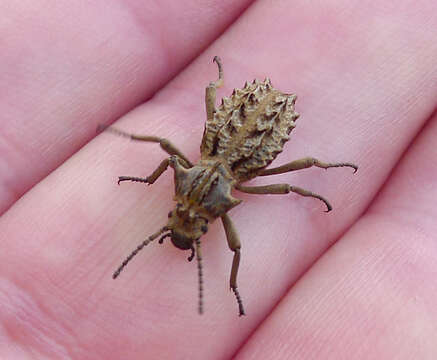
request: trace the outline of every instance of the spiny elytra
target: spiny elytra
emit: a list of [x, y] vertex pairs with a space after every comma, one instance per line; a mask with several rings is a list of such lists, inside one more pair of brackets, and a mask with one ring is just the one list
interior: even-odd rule
[[223, 71], [221, 59], [216, 56], [213, 60], [218, 66], [219, 78], [206, 87], [205, 101], [207, 118], [200, 148], [201, 158], [195, 165], [169, 140], [157, 136], [129, 134], [111, 127], [105, 129], [111, 132], [134, 140], [157, 143], [170, 156], [162, 161], [153, 173], [145, 178], [126, 176], [120, 176], [117, 182], [130, 181], [153, 184], [170, 165], [174, 171], [176, 207], [168, 215], [168, 223], [146, 239], [127, 257], [113, 275], [114, 280], [135, 255], [145, 246], [159, 237], [159, 244], [168, 236], [175, 247], [184, 250], [191, 250], [190, 261], [196, 256], [198, 267], [199, 313], [203, 313], [203, 284], [201, 246], [200, 237], [208, 231], [208, 224], [220, 217], [224, 227], [229, 248], [234, 253], [229, 285], [236, 297], [240, 316], [246, 314], [237, 286], [237, 276], [240, 260], [241, 244], [236, 230], [227, 212], [242, 202], [230, 194], [233, 189], [250, 194], [286, 194], [293, 192], [303, 196], [317, 198], [325, 204], [328, 212], [333, 208], [325, 198], [313, 192], [286, 183], [261, 186], [246, 186], [241, 184], [258, 176], [274, 175], [316, 166], [325, 169], [333, 167], [352, 167], [356, 173], [358, 167], [351, 163], [326, 163], [311, 157], [302, 158], [274, 168], [266, 169], [282, 150], [299, 116], [295, 109], [296, 95], [284, 93], [274, 88], [268, 78], [263, 81], [256, 80], [240, 89], [235, 89], [230, 97], [224, 97], [220, 106], [216, 107], [216, 89], [223, 85]]

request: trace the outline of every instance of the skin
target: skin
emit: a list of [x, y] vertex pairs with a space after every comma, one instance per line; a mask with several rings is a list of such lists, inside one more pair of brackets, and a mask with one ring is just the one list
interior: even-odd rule
[[[141, 359], [204, 358], [347, 359], [431, 359], [437, 351], [437, 268], [436, 215], [437, 180], [436, 57], [437, 4], [433, 1], [402, 1], [393, 3], [348, 1], [322, 2], [256, 2], [228, 30], [224, 31], [250, 2], [189, 3], [182, 9], [167, 7], [147, 9], [143, 2], [110, 2], [87, 4], [60, 2], [57, 8], [39, 1], [1, 5], [0, 36], [6, 49], [0, 59], [1, 160], [0, 272], [0, 359]], [[289, 182], [324, 195], [334, 207], [328, 215], [319, 200], [294, 195], [240, 195], [244, 202], [230, 212], [240, 237], [243, 252], [238, 279], [248, 316], [238, 319], [233, 294], [226, 291], [232, 256], [219, 220], [211, 225], [202, 243], [205, 314], [197, 315], [197, 268], [183, 253], [166, 242], [149, 244], [115, 281], [110, 276], [129, 251], [161, 227], [173, 205], [172, 169], [152, 185], [134, 184], [117, 187], [117, 176], [127, 174], [149, 175], [166, 156], [158, 145], [134, 143], [104, 133], [94, 138], [97, 124], [116, 122], [116, 126], [125, 130], [169, 138], [193, 161], [197, 161], [205, 114], [203, 99], [205, 87], [217, 74], [211, 59], [218, 53], [224, 62], [225, 84], [218, 92], [219, 98], [256, 77], [270, 77], [276, 88], [298, 94], [296, 109], [301, 114], [291, 139], [273, 166], [310, 155], [324, 161], [352, 161], [360, 166], [355, 176], [350, 169], [311, 169], [276, 176], [279, 182]], [[265, 185], [267, 179], [259, 178], [250, 184]], [[204, 54], [197, 55], [217, 38]]]

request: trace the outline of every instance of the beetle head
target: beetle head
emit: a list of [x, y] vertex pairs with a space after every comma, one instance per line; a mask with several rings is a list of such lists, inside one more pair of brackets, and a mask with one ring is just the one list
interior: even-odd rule
[[174, 246], [182, 250], [193, 250], [193, 243], [208, 231], [208, 220], [200, 215], [191, 208], [185, 205], [178, 203], [175, 209], [168, 214], [169, 220], [167, 226], [170, 231], [169, 236]]
[[175, 209], [168, 214], [169, 220], [167, 224], [158, 231], [150, 236], [144, 241], [128, 256], [114, 273], [113, 278], [117, 278], [126, 265], [131, 261], [134, 256], [152, 241], [161, 236], [158, 243], [162, 243], [166, 237], [170, 237], [173, 245], [182, 250], [191, 250], [191, 254], [187, 260], [191, 261], [197, 253], [198, 271], [199, 295], [199, 313], [203, 313], [203, 290], [202, 259], [200, 247], [200, 238], [208, 229], [208, 219], [197, 213], [188, 207], [178, 203]]

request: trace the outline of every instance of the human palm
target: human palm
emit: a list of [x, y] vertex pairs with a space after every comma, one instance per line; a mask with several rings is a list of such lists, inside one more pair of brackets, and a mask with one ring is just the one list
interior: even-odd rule
[[[0, 359], [123, 359], [314, 358], [431, 359], [437, 351], [437, 289], [435, 278], [437, 272], [436, 209], [436, 135], [437, 46], [435, 40], [437, 5], [432, 1], [386, 3], [279, 1], [245, 1], [173, 2], [38, 2], [1, 5], [2, 72], [0, 76], [1, 136], [0, 240], [2, 245], [0, 264]], [[243, 245], [238, 284], [248, 315], [239, 319], [235, 299], [227, 287], [232, 259], [220, 222], [215, 222], [203, 238], [205, 314], [197, 315], [197, 268], [168, 242], [150, 244], [126, 268], [115, 282], [111, 274], [131, 250], [165, 223], [168, 211], [174, 206], [171, 171], [146, 188], [143, 184], [116, 184], [117, 175], [148, 176], [167, 155], [155, 144], [133, 143], [109, 134], [95, 135], [96, 125], [117, 121], [117, 127], [127, 131], [170, 138], [193, 161], [197, 161], [205, 116], [204, 87], [216, 77], [216, 66], [210, 62], [215, 54], [223, 59], [226, 84], [217, 92], [220, 99], [249, 79], [269, 77], [277, 89], [298, 94], [296, 109], [301, 115], [282, 154], [274, 161], [274, 167], [308, 155], [330, 162], [347, 161], [360, 165], [356, 175], [349, 169], [309, 169], [273, 177], [275, 182], [285, 182], [315, 191], [329, 199], [334, 208], [328, 215], [319, 201], [294, 195], [261, 195], [235, 194], [244, 202], [230, 212]], [[252, 184], [270, 184], [272, 179], [256, 179]]]

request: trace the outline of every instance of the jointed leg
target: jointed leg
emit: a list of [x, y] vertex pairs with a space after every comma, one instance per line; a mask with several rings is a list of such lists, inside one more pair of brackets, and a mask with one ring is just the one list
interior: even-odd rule
[[327, 169], [333, 167], [350, 167], [354, 169], [354, 174], [359, 167], [351, 163], [326, 163], [322, 162], [317, 159], [310, 157], [306, 157], [275, 168], [265, 169], [259, 172], [257, 176], [263, 176], [279, 174], [297, 170], [308, 168], [314, 166], [321, 168]]
[[135, 177], [125, 176], [120, 176], [118, 180], [118, 184], [123, 181], [127, 181], [142, 182], [148, 184], [152, 184], [157, 180], [159, 176], [163, 174], [166, 169], [168, 168], [169, 162], [169, 158], [166, 158], [166, 159], [162, 161], [158, 167], [151, 175], [146, 178]]
[[189, 168], [193, 166], [193, 165], [183, 153], [172, 143], [168, 139], [162, 138], [155, 136], [142, 135], [130, 134], [113, 127], [109, 127], [105, 128], [99, 127], [98, 130], [100, 129], [111, 132], [120, 136], [126, 137], [132, 140], [150, 142], [159, 143], [162, 149], [170, 155], [176, 155], [182, 159], [185, 163], [184, 166], [187, 165], [186, 167]]
[[236, 230], [231, 220], [227, 214], [221, 216], [222, 221], [225, 231], [229, 248], [234, 252], [231, 274], [230, 279], [230, 287], [234, 293], [236, 297], [239, 308], [239, 316], [245, 315], [244, 307], [239, 293], [237, 287], [237, 277], [240, 259], [240, 250], [241, 246], [239, 238]]
[[212, 120], [216, 109], [215, 105], [216, 101], [216, 89], [222, 86], [224, 81], [223, 80], [223, 72], [221, 60], [218, 56], [215, 56], [213, 60], [218, 66], [219, 74], [219, 78], [216, 82], [211, 82], [206, 89], [205, 98], [207, 118], [208, 120]]
[[293, 192], [306, 197], [313, 197], [318, 199], [325, 203], [327, 208], [326, 212], [332, 211], [332, 207], [328, 201], [323, 197], [310, 191], [304, 189], [299, 187], [288, 185], [290, 184], [271, 184], [273, 185], [259, 186], [247, 186], [237, 185], [236, 189], [243, 192], [253, 194], [287, 194]]

